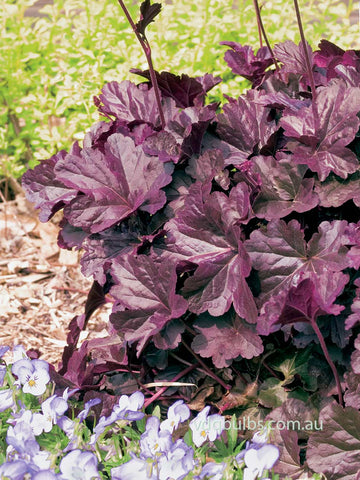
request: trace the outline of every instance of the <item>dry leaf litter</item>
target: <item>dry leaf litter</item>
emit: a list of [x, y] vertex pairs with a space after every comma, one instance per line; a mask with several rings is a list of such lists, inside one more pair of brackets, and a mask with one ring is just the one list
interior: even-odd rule
[[[81, 252], [62, 250], [57, 245], [58, 228], [56, 219], [47, 223], [39, 222], [36, 211], [25, 199], [24, 194], [20, 193], [11, 201], [0, 200], [0, 345], [7, 345], [11, 347], [21, 343], [25, 349], [38, 349], [41, 353], [41, 358], [57, 367], [61, 357], [68, 331], [68, 324], [75, 315], [83, 313], [88, 291], [93, 281], [84, 277], [80, 270], [79, 261]], [[91, 317], [86, 330], [81, 335], [79, 345], [86, 339], [107, 336], [106, 326], [112, 304], [106, 304]]]

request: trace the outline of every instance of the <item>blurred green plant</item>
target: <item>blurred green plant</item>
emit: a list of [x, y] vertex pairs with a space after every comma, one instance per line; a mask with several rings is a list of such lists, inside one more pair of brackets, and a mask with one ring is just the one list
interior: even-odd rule
[[[128, 79], [140, 82], [141, 78], [128, 72], [130, 68], [148, 68], [144, 56], [116, 0], [57, 0], [41, 9], [42, 18], [27, 17], [26, 13], [35, 0], [1, 0], [0, 21], [2, 33], [0, 41], [0, 177], [20, 177], [28, 167], [32, 167], [40, 160], [52, 156], [58, 149], [67, 149], [74, 140], [82, 140], [84, 131], [99, 118], [91, 99], [107, 81]], [[170, 70], [174, 73], [185, 73], [194, 76], [212, 73], [223, 77], [223, 82], [213, 90], [214, 101], [229, 92], [240, 94], [248, 85], [241, 77], [234, 76], [223, 60], [226, 47], [218, 45], [220, 41], [235, 41], [255, 47], [259, 44], [256, 20], [252, 0], [165, 0], [159, 19], [150, 27], [148, 36], [152, 46], [154, 66], [158, 70]], [[353, 7], [337, 0], [311, 0], [301, 6], [307, 40], [315, 47], [321, 38], [326, 38], [344, 48], [360, 47], [354, 43], [358, 37], [357, 25], [350, 25], [349, 17]], [[293, 4], [284, 0], [264, 0], [262, 8], [263, 22], [272, 44], [290, 39], [299, 42]], [[133, 19], [137, 18], [140, 1], [128, 0], [128, 7]]]

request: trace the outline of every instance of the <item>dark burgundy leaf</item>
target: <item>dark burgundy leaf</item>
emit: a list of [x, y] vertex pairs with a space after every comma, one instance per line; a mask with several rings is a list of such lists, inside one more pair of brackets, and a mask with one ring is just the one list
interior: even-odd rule
[[297, 114], [284, 112], [283, 116], [280, 120], [280, 124], [285, 130], [285, 135], [294, 139], [299, 143], [293, 149], [293, 160], [299, 164], [306, 164], [312, 171], [317, 172], [320, 180], [324, 181], [331, 171], [342, 178], [347, 178], [348, 174], [354, 173], [358, 168], [359, 163], [354, 153], [346, 147], [354, 139], [360, 124], [360, 119], [356, 116], [360, 109], [360, 88], [347, 87], [342, 80], [333, 80], [327, 87], [319, 88], [315, 104], [319, 114], [319, 124], [314, 118], [312, 107], [305, 107]]
[[360, 468], [360, 415], [359, 411], [351, 407], [342, 408], [339, 404], [334, 402], [321, 410], [320, 415], [320, 422], [322, 422], [323, 430], [312, 433], [309, 440], [307, 452], [307, 462], [314, 471], [325, 474], [328, 480], [353, 480]]
[[333, 177], [329, 177], [323, 182], [316, 182], [315, 190], [320, 199], [320, 205], [324, 207], [338, 207], [352, 199], [356, 206], [360, 208], [360, 176], [358, 172], [351, 175], [345, 180]]
[[[307, 67], [305, 54], [303, 44], [301, 41], [297, 46], [293, 41], [288, 40], [280, 44], [275, 45], [273, 49], [274, 55], [279, 61], [283, 63], [282, 70], [283, 72], [302, 75], [307, 75]], [[308, 54], [310, 59], [311, 67], [313, 66], [313, 53], [310, 45], [307, 42], [306, 46]]]
[[125, 255], [136, 251], [137, 247], [141, 244], [141, 240], [138, 230], [121, 226], [119, 227], [113, 227], [97, 234], [90, 235], [83, 246], [85, 252], [81, 260], [82, 272], [85, 276], [93, 276], [100, 284], [104, 284], [106, 280], [106, 274], [109, 270], [113, 259], [121, 255]]
[[[94, 281], [88, 295], [85, 306], [85, 312], [81, 315], [74, 316], [69, 325], [69, 332], [67, 338], [67, 346], [64, 348], [61, 365], [58, 373], [63, 375], [71, 369], [70, 362], [74, 362], [72, 359], [75, 354], [81, 331], [85, 330], [88, 322], [92, 314], [106, 302], [103, 288], [98, 282]], [[85, 350], [83, 350], [83, 356], [85, 359]], [[67, 378], [73, 381], [69, 376]]]
[[[360, 278], [358, 278], [354, 281], [354, 285], [358, 288], [356, 288], [356, 295], [352, 302], [351, 309], [352, 313], [347, 318], [345, 324], [345, 328], [347, 329], [351, 329], [356, 325], [360, 323]], [[359, 257], [359, 253], [358, 256], [358, 261], [360, 261]], [[360, 370], [359, 368], [359, 372], [360, 374]]]
[[43, 161], [32, 170], [28, 170], [22, 177], [22, 185], [29, 201], [35, 203], [35, 208], [40, 209], [39, 217], [40, 221], [45, 222], [49, 220], [57, 211], [61, 209], [78, 195], [77, 189], [69, 188], [56, 178], [54, 170], [55, 165], [66, 157], [67, 152], [63, 150], [47, 160]]
[[155, 17], [160, 13], [161, 9], [161, 4], [157, 3], [151, 4], [150, 0], [144, 0], [140, 7], [140, 20], [137, 22], [136, 27], [138, 33], [145, 37], [145, 31], [147, 27], [150, 23], [154, 21]]
[[66, 185], [80, 191], [85, 195], [77, 197], [66, 207], [65, 216], [72, 225], [94, 233], [104, 230], [123, 220], [138, 209], [154, 214], [158, 210], [166, 203], [165, 193], [159, 189], [170, 183], [173, 167], [169, 164], [161, 164], [157, 159], [145, 156], [141, 147], [135, 147], [133, 140], [120, 134], [113, 134], [106, 141], [104, 154], [97, 150], [83, 149], [79, 156], [68, 155], [56, 165], [56, 175]]
[[143, 123], [147, 123], [155, 127], [160, 127], [161, 123], [156, 100], [154, 89], [144, 85], [137, 86], [133, 83], [129, 81], [124, 81], [120, 82], [112, 81], [104, 86], [99, 97], [101, 103], [98, 108], [100, 112], [106, 115], [114, 116], [120, 124], [127, 125], [133, 122]]
[[163, 329], [153, 337], [153, 341], [156, 348], [164, 350], [173, 349], [177, 347], [181, 341], [181, 336], [185, 329], [185, 323], [181, 320], [175, 319], [167, 323]]
[[[283, 220], [269, 222], [265, 231], [257, 230], [250, 235], [250, 239], [245, 242], [245, 247], [250, 256], [253, 268], [257, 269], [261, 284], [261, 292], [258, 301], [261, 311], [261, 316], [258, 323], [258, 330], [260, 334], [269, 334], [269, 326], [277, 321], [284, 305], [290, 288], [298, 285], [301, 280], [308, 278], [313, 281], [321, 301], [320, 306], [329, 308], [336, 297], [340, 292], [339, 287], [344, 287], [348, 280], [347, 276], [342, 274], [341, 271], [348, 266], [346, 242], [346, 221], [323, 222], [319, 225], [318, 233], [314, 234], [307, 245], [304, 239], [304, 235], [297, 220], [293, 220], [286, 224]], [[335, 277], [334, 272], [341, 272]]]
[[255, 56], [252, 48], [249, 46], [242, 46], [241, 44], [234, 42], [220, 42], [220, 45], [226, 45], [233, 49], [226, 52], [224, 57], [229, 66], [234, 74], [242, 76], [253, 83], [253, 88], [257, 87], [261, 82], [265, 74], [265, 70], [274, 63], [269, 50], [266, 46], [259, 48]]
[[354, 408], [360, 411], [360, 375], [351, 371], [345, 373], [344, 378], [347, 388], [344, 395], [345, 406]]
[[286, 216], [293, 211], [301, 213], [316, 207], [319, 201], [318, 197], [313, 190], [314, 184], [314, 179], [304, 177], [308, 167], [300, 165], [294, 165], [291, 160], [291, 156], [281, 156], [279, 161], [271, 157], [258, 156], [251, 159], [255, 167], [254, 170], [258, 173], [261, 180], [261, 189], [252, 206], [257, 217], [264, 218], [268, 220], [282, 218]]
[[192, 347], [195, 352], [206, 358], [211, 357], [215, 366], [221, 368], [229, 366], [234, 358], [241, 356], [248, 359], [258, 356], [263, 352], [263, 347], [261, 339], [254, 330], [253, 326], [249, 325], [237, 315], [226, 314], [220, 318], [212, 317], [206, 313], [199, 316], [193, 326], [200, 334], [195, 337], [192, 343]]
[[194, 156], [190, 158], [188, 166], [185, 171], [195, 179], [203, 183], [214, 180], [226, 191], [229, 187], [230, 182], [228, 170], [224, 170], [224, 159], [221, 150], [214, 149], [216, 150], [206, 150], [203, 154], [198, 157]]
[[225, 194], [218, 192], [209, 195], [209, 186], [203, 186], [198, 182], [192, 186], [182, 209], [177, 212], [177, 216], [165, 225], [164, 229], [168, 232], [167, 254], [173, 257], [176, 262], [184, 260], [199, 265], [194, 275], [187, 279], [182, 292], [189, 299], [189, 309], [195, 313], [201, 313], [208, 310], [211, 315], [218, 316], [228, 311], [233, 301], [236, 312], [251, 323], [256, 322], [257, 312], [252, 294], [245, 280], [249, 275], [251, 270], [250, 262], [242, 244], [240, 231], [235, 225], [248, 217], [249, 195], [248, 187], [244, 184], [240, 184], [231, 191], [230, 200]]
[[114, 311], [110, 318], [111, 322], [116, 330], [124, 336], [125, 340], [131, 343], [135, 341], [139, 342], [137, 348], [139, 354], [149, 338], [160, 332], [165, 325], [171, 320], [181, 317], [187, 311], [187, 302], [180, 295], [175, 294], [176, 280], [175, 266], [171, 263], [166, 261], [155, 263], [153, 259], [144, 255], [123, 257], [118, 258], [112, 263], [111, 273], [116, 283], [111, 289], [111, 293], [126, 310]]
[[278, 128], [274, 120], [269, 120], [269, 109], [259, 104], [261, 97], [265, 93], [258, 91], [252, 90], [247, 93], [246, 97], [240, 97], [236, 100], [229, 97], [229, 103], [224, 106], [223, 113], [219, 114], [217, 118], [218, 121], [217, 130], [219, 137], [238, 149], [244, 162], [249, 156], [255, 153], [259, 153], [260, 149], [265, 146], [270, 137]]
[[[203, 104], [206, 93], [222, 80], [218, 77], [214, 78], [211, 74], [207, 74], [203, 77], [193, 78], [185, 74], [180, 76], [164, 71], [160, 73], [155, 72], [159, 88], [163, 96], [171, 98], [175, 101], [177, 107], [181, 108], [185, 108]], [[131, 72], [139, 75], [151, 81], [149, 70], [144, 71], [137, 69], [131, 69]]]

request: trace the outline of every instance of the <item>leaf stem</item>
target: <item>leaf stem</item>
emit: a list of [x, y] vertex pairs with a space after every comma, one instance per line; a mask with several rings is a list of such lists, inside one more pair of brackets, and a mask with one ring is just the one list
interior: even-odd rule
[[278, 66], [277, 62], [270, 44], [265, 31], [263, 23], [261, 18], [261, 14], [258, 2], [258, 0], [253, 0], [254, 5], [256, 14], [257, 21], [262, 33], [266, 44], [270, 52], [270, 54], [274, 63], [276, 71], [280, 70]]
[[260, 44], [260, 48], [264, 47], [263, 46], [262, 36], [261, 27], [261, 19], [259, 16], [258, 12], [260, 12], [260, 8], [257, 8], [256, 1], [257, 0], [253, 0], [253, 4], [255, 9], [256, 15], [257, 24], [259, 39]]
[[152, 85], [154, 89], [155, 96], [159, 112], [162, 130], [165, 128], [165, 119], [161, 102], [161, 97], [155, 72], [152, 61], [151, 52], [151, 48], [149, 43], [145, 36], [140, 35], [134, 22], [130, 14], [123, 1], [124, 0], [118, 0], [119, 3], [126, 17], [138, 40], [144, 52], [149, 68], [150, 76]]
[[307, 43], [305, 37], [299, 8], [298, 1], [294, 0], [294, 5], [301, 39], [304, 52], [305, 60], [309, 78], [311, 91], [312, 95], [312, 107], [314, 118], [314, 122], [315, 126], [318, 125], [319, 117], [316, 101], [317, 94], [315, 84], [314, 77], [311, 64], [307, 47]]
[[325, 357], [333, 373], [335, 380], [338, 392], [339, 402], [341, 406], [344, 406], [343, 396], [339, 376], [335, 365], [332, 360], [330, 356], [323, 336], [316, 322], [317, 321], [310, 317], [310, 322], [318, 338]]
[[210, 370], [210, 369], [194, 351], [182, 340], [182, 342], [181, 342], [188, 351], [192, 354], [207, 373], [207, 374], [218, 382], [224, 389], [229, 390], [231, 389], [231, 386], [226, 384], [223, 380]]

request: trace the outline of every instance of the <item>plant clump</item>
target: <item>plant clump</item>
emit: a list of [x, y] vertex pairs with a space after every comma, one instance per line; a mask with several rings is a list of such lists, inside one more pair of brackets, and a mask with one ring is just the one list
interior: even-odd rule
[[[260, 404], [262, 418], [281, 415], [290, 420], [301, 415], [339, 418], [340, 444], [330, 447], [326, 463], [318, 461], [326, 439], [326, 432], [277, 432], [284, 460], [278, 464], [278, 473], [299, 475], [308, 469], [348, 480], [360, 469], [346, 445], [347, 440], [359, 444], [358, 432], [346, 430], [349, 422], [359, 423], [359, 396], [354, 379], [358, 377], [359, 289], [360, 201], [359, 197], [360, 53], [354, 50], [345, 51], [323, 39], [315, 53], [304, 39], [298, 45], [290, 41], [257, 50], [231, 41], [225, 59], [234, 74], [243, 76], [252, 84], [248, 91], [238, 97], [227, 97], [225, 105], [208, 102], [208, 93], [221, 79], [208, 74], [195, 78], [154, 71], [145, 30], [161, 9], [145, 0], [138, 23], [131, 22], [149, 62], [149, 71], [135, 71], [147, 80], [139, 84], [113, 81], [104, 86], [94, 102], [103, 118], [85, 136], [82, 147], [76, 142], [69, 152], [61, 151], [25, 174], [22, 181], [29, 200], [40, 210], [40, 221], [48, 221], [56, 212], [63, 211], [59, 241], [60, 247], [82, 249], [82, 273], [95, 279], [83, 315], [73, 318], [61, 367], [52, 373], [59, 383], [88, 393], [94, 390], [103, 401], [103, 410], [110, 396], [137, 391], [139, 385], [155, 384], [163, 388], [145, 400], [145, 407], [158, 398], [176, 394], [199, 410], [208, 397], [221, 412]], [[113, 304], [107, 338], [86, 341], [78, 348], [79, 336], [93, 311], [109, 299]], [[194, 384], [204, 392], [202, 397], [193, 389]], [[196, 363], [188, 363], [189, 352]]]

